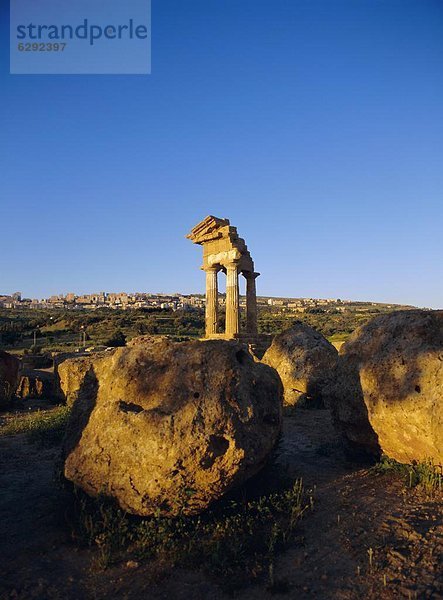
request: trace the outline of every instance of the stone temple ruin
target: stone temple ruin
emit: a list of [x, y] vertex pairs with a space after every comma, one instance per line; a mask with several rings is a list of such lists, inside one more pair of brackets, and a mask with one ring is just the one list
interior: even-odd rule
[[[259, 275], [255, 270], [253, 261], [244, 240], [238, 234], [236, 227], [231, 226], [229, 220], [208, 216], [193, 228], [187, 238], [199, 245], [203, 246], [203, 264], [201, 268], [206, 272], [206, 300], [205, 337], [211, 339], [236, 339], [255, 346], [263, 336], [258, 336], [257, 319], [256, 279]], [[226, 324], [224, 333], [218, 331], [219, 301], [218, 296], [218, 273], [221, 271], [226, 274]], [[240, 331], [239, 282], [238, 278], [240, 274], [246, 278], [246, 331]]]

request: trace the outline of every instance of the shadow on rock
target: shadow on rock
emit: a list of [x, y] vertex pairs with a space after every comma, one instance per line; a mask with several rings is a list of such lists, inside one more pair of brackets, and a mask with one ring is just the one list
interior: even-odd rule
[[430, 459], [440, 465], [443, 460], [441, 441], [443, 437], [443, 311], [400, 311], [377, 317], [354, 333], [341, 349], [335, 382], [331, 387], [331, 409], [336, 423], [350, 447], [360, 449], [376, 456], [383, 453], [401, 462], [421, 461]]

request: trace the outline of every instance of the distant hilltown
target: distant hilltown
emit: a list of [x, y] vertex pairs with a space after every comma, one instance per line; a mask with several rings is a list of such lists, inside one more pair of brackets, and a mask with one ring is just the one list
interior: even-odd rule
[[[21, 292], [16, 292], [10, 295], [0, 295], [0, 308], [9, 309], [53, 309], [76, 310], [96, 310], [102, 308], [107, 308], [124, 310], [148, 308], [155, 309], [189, 310], [205, 307], [205, 296], [200, 294], [188, 295], [179, 294], [129, 293], [111, 293], [103, 292], [92, 294], [77, 295], [73, 293], [62, 295], [51, 296], [45, 299], [37, 299], [23, 298]], [[323, 312], [345, 312], [350, 310], [360, 312], [373, 312], [377, 308], [389, 309], [398, 308], [415, 308], [409, 305], [401, 305], [370, 302], [361, 302], [337, 299], [291, 298], [265, 297], [257, 297], [258, 304], [263, 306], [274, 307], [285, 312], [303, 312], [317, 309]], [[240, 306], [245, 306], [245, 296], [240, 296]], [[220, 294], [220, 304], [223, 305], [225, 300], [225, 294]]]

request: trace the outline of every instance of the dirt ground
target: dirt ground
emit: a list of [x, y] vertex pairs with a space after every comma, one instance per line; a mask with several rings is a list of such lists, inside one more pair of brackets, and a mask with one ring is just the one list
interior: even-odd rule
[[[342, 453], [340, 441], [333, 429], [328, 411], [299, 410], [285, 417], [284, 430], [276, 468], [283, 469], [294, 477], [302, 477], [306, 488], [314, 488], [314, 508], [306, 513], [298, 527], [299, 535], [290, 548], [276, 559], [274, 579], [278, 584], [271, 590], [265, 583], [235, 592], [234, 597], [244, 600], [273, 598], [277, 595], [295, 599], [406, 599], [443, 598], [442, 560], [443, 556], [443, 516], [441, 491], [429, 496], [420, 488], [408, 489], [402, 480], [392, 475], [376, 475], [368, 469], [348, 462]], [[208, 575], [197, 570], [186, 571], [177, 567], [158, 577], [153, 577], [149, 564], [125, 564], [102, 571], [92, 568], [95, 552], [77, 548], [70, 540], [64, 517], [67, 500], [56, 478], [60, 447], [46, 447], [30, 442], [24, 434], [0, 438], [0, 599], [142, 599], [217, 600], [231, 597]]]

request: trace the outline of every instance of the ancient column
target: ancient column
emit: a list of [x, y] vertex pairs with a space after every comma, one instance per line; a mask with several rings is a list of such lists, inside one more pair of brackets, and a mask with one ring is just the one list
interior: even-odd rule
[[255, 281], [259, 274], [260, 273], [249, 272], [245, 272], [244, 275], [246, 279], [246, 307], [247, 329], [247, 333], [250, 335], [258, 335], [257, 316], [256, 282]]
[[207, 337], [217, 333], [218, 313], [218, 286], [217, 277], [218, 269], [215, 267], [209, 267], [205, 269], [206, 275], [206, 300], [205, 323], [205, 333]]
[[226, 294], [226, 324], [225, 333], [227, 337], [233, 337], [234, 335], [239, 333], [239, 298], [238, 275], [238, 267], [236, 263], [231, 263], [226, 266], [227, 271]]

